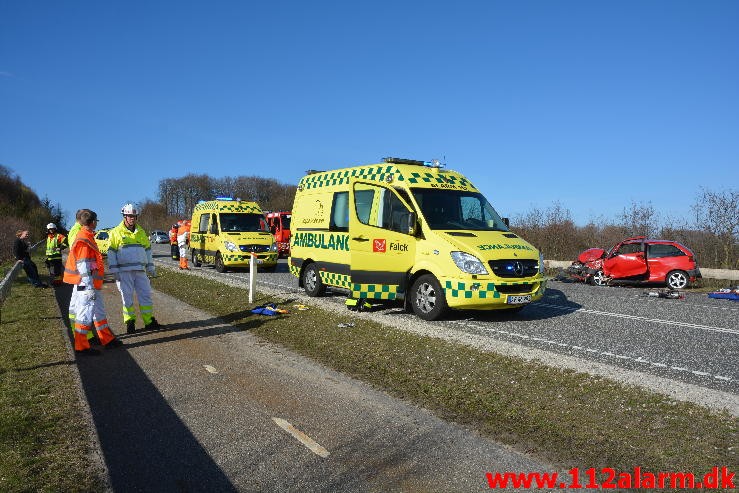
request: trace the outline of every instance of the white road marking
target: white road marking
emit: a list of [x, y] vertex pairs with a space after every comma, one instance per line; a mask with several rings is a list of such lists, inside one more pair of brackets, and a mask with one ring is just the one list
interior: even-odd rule
[[310, 450], [321, 457], [324, 458], [328, 457], [330, 454], [327, 450], [307, 435], [296, 428], [286, 420], [276, 417], [272, 417], [273, 421], [281, 428], [286, 431], [299, 441]]
[[684, 322], [660, 319], [649, 318], [640, 316], [601, 311], [582, 308], [566, 307], [559, 305], [555, 305], [542, 303], [538, 303], [534, 306], [539, 306], [575, 313], [586, 313], [611, 317], [628, 319], [684, 327], [694, 328], [702, 330], [733, 334], [739, 335], [739, 330], [705, 325], [695, 324]]
[[215, 374], [219, 373], [218, 372], [215, 367], [208, 365], [203, 365], [207, 372], [208, 371], [210, 373]]
[[[733, 382], [737, 381], [729, 377], [707, 373], [682, 367], [670, 366], [663, 363], [646, 360], [640, 356], [636, 358], [629, 356], [585, 347], [577, 345], [562, 343], [557, 341], [540, 338], [531, 338], [531, 339], [553, 345], [570, 349], [574, 351], [583, 351], [589, 353], [594, 353], [611, 358], [631, 361], [635, 363], [646, 364], [657, 368], [668, 369], [679, 372], [685, 372], [693, 374], [697, 376], [706, 377], [726, 382]], [[487, 332], [492, 332], [509, 336], [516, 336], [520, 337], [521, 335], [509, 331], [487, 327], [475, 324], [468, 321], [450, 321], [451, 324], [457, 325]]]

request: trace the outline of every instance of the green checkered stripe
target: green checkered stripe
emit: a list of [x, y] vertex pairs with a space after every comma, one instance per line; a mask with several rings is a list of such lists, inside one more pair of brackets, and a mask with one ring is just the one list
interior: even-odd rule
[[[225, 263], [235, 263], [233, 262], [245, 263], [243, 262], [249, 263], [252, 255], [232, 254], [222, 254], [222, 258]], [[263, 257], [259, 256], [257, 257], [263, 260], [270, 261], [276, 261], [276, 254], [272, 254]]]
[[[502, 295], [495, 288], [495, 283], [470, 283], [449, 281], [445, 281], [445, 294], [447, 297], [473, 299], [471, 298], [486, 299], [499, 299]], [[473, 291], [471, 288], [472, 284], [480, 284], [480, 289]]]
[[301, 181], [299, 185], [306, 189], [313, 189], [344, 184], [348, 184], [351, 178], [373, 181], [384, 182], [387, 176], [393, 175], [393, 181], [403, 181], [404, 178], [395, 165], [374, 165], [372, 166], [362, 167], [330, 172], [318, 173], [306, 176]]
[[350, 276], [324, 271], [320, 271], [321, 280], [324, 284], [338, 287], [348, 289], [351, 287]]
[[351, 285], [352, 297], [356, 298], [394, 300], [398, 297], [398, 285], [367, 284], [362, 284], [354, 283]]
[[410, 184], [436, 183], [439, 184], [449, 184], [461, 187], [475, 189], [471, 182], [462, 176], [457, 174], [448, 173], [416, 172], [411, 172], [406, 181]]
[[300, 274], [301, 268], [297, 266], [291, 265], [289, 265], [289, 270], [292, 275], [298, 278], [300, 277]]
[[203, 203], [197, 204], [194, 209], [194, 211], [207, 210], [216, 210], [224, 212], [241, 212], [262, 214], [261, 208], [255, 202], [233, 201], [209, 201]]
[[[500, 299], [502, 294], [495, 289], [496, 283], [470, 283], [450, 281], [445, 281], [444, 289], [447, 297], [473, 299], [473, 298], [482, 299]], [[499, 286], [525, 284], [531, 284], [531, 280], [524, 282], [498, 283]], [[476, 290], [471, 289], [472, 284], [480, 284], [480, 289]]]

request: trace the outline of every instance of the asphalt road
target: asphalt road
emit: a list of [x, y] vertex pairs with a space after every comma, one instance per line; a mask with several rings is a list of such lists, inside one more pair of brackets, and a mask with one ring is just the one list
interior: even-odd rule
[[[453, 312], [445, 321], [424, 322], [412, 315], [404, 313], [396, 303], [376, 307], [373, 318], [429, 329], [503, 342], [609, 366], [739, 396], [739, 303], [708, 298], [705, 294], [686, 292], [684, 299], [666, 299], [645, 296], [645, 287], [600, 287], [581, 284], [551, 281], [544, 298], [514, 315], [491, 312]], [[296, 278], [289, 274], [285, 258], [281, 260], [275, 273], [259, 273], [258, 280], [260, 287], [288, 293], [300, 292]], [[215, 273], [211, 266], [195, 270], [212, 273], [222, 279], [246, 284], [248, 273], [240, 272]], [[345, 293], [339, 291], [325, 298], [324, 302], [343, 306]], [[168, 245], [155, 245], [154, 252], [159, 261], [167, 263]]]

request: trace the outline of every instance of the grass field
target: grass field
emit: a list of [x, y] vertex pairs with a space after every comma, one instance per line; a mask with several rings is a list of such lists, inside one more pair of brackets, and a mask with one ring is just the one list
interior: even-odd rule
[[55, 492], [60, 491], [89, 492], [102, 491], [104, 484], [90, 458], [93, 444], [73, 373], [74, 362], [67, 353], [64, 333], [51, 289], [35, 289], [27, 283], [25, 273], [21, 273], [13, 286], [9, 297], [2, 306], [2, 318], [0, 322], [0, 492]]

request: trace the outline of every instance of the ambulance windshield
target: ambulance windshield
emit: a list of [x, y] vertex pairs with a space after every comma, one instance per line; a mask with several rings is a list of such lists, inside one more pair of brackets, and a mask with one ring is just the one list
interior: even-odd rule
[[221, 231], [226, 233], [237, 232], [269, 232], [264, 216], [260, 214], [244, 213], [220, 213]]
[[412, 193], [421, 210], [423, 216], [431, 229], [436, 230], [467, 230], [490, 231], [510, 231], [502, 219], [483, 195], [479, 193], [465, 191], [442, 189], [413, 188]]

